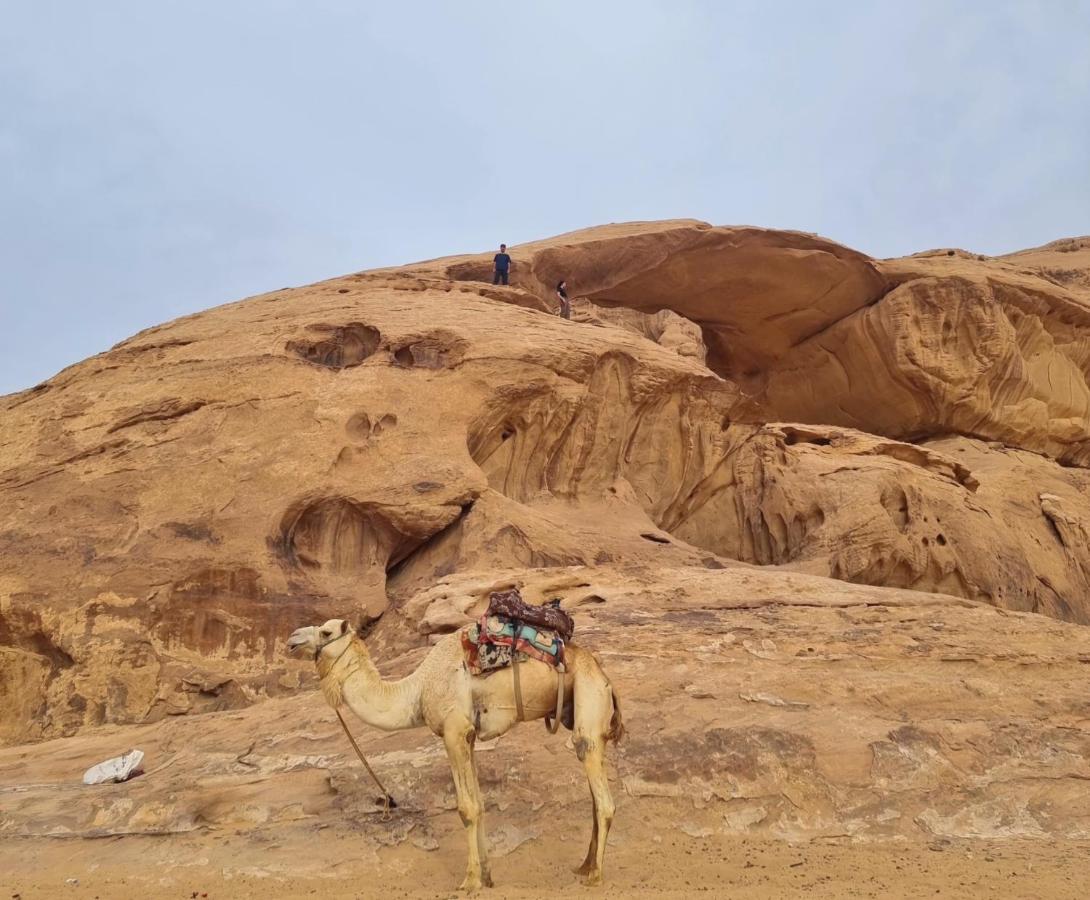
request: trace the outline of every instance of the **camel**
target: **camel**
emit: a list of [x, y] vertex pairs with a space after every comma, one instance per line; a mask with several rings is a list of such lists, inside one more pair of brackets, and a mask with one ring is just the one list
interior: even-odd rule
[[[287, 641], [289, 652], [312, 654], [326, 701], [336, 710], [345, 705], [364, 723], [388, 731], [426, 726], [443, 741], [452, 771], [459, 813], [468, 838], [468, 868], [460, 889], [470, 892], [492, 884], [483, 823], [483, 804], [474, 756], [475, 741], [496, 738], [517, 724], [512, 671], [509, 667], [483, 676], [472, 676], [465, 665], [459, 631], [442, 637], [411, 675], [396, 681], [383, 681], [364, 643], [344, 619], [331, 619], [323, 624], [298, 628]], [[574, 870], [589, 885], [602, 884], [604, 855], [615, 808], [604, 767], [606, 742], [619, 740], [624, 731], [616, 694], [594, 654], [569, 643], [565, 648], [564, 705], [560, 719], [572, 730], [576, 754], [584, 765], [591, 792], [593, 815], [590, 843], [584, 862]], [[559, 692], [556, 670], [543, 662], [529, 659], [519, 664], [520, 682], [526, 722], [554, 713]]]

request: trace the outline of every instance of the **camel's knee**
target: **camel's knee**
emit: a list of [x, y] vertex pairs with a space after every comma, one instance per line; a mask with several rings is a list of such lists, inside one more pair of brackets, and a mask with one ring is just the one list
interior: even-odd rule
[[580, 761], [585, 761], [590, 744], [586, 738], [582, 736], [578, 736], [573, 742], [574, 748], [577, 756]]
[[458, 813], [463, 825], [468, 828], [473, 826], [479, 821], [480, 815], [480, 811], [476, 806], [459, 804]]
[[473, 724], [460, 715], [445, 722], [442, 734], [442, 738], [447, 747], [452, 750], [466, 745], [472, 747], [476, 739], [476, 732]]
[[601, 754], [604, 750], [604, 737], [596, 737], [584, 732], [582, 733], [576, 733], [573, 739], [573, 745], [577, 756], [580, 761], [585, 762]]
[[458, 812], [464, 826], [468, 827], [478, 822], [483, 811], [480, 804], [475, 797], [464, 797], [459, 799], [458, 804]]

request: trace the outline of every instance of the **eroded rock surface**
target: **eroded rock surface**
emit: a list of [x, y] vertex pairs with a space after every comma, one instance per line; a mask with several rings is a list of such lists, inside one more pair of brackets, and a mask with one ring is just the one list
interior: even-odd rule
[[[862, 254], [815, 235], [744, 227], [716, 227], [692, 219], [669, 222], [631, 223], [587, 229], [515, 248], [513, 281], [549, 299], [558, 280], [567, 279], [569, 295], [588, 298], [596, 304], [613, 305], [653, 313], [667, 308], [699, 324], [704, 330], [713, 369], [727, 377], [740, 377], [756, 371], [794, 344], [875, 300], [887, 285], [874, 263]], [[489, 263], [484, 260], [460, 260], [446, 262], [445, 272], [454, 279], [486, 280]]]
[[[32, 389], [0, 400], [0, 665], [0, 740], [9, 742], [74, 733], [84, 727], [235, 708], [305, 687], [305, 673], [282, 659], [282, 640], [298, 623], [344, 613], [381, 624], [388, 646], [402, 651], [435, 612], [416, 612], [414, 596], [459, 573], [520, 567], [688, 567], [699, 573], [767, 565], [865, 584], [949, 594], [1078, 623], [1090, 623], [1090, 509], [1087, 472], [1087, 301], [1082, 282], [1083, 238], [995, 260], [950, 250], [879, 262], [813, 235], [683, 221], [607, 226], [514, 248], [514, 284], [486, 285], [490, 256], [462, 257], [354, 275], [256, 297], [150, 329]], [[552, 316], [552, 286], [563, 276], [576, 299], [573, 323]]]
[[[576, 641], [598, 653], [620, 696], [629, 736], [610, 753], [619, 840], [649, 847], [677, 829], [689, 836], [924, 840], [1037, 838], [1090, 839], [1090, 703], [1082, 686], [1090, 656], [1090, 630], [940, 594], [852, 585], [814, 576], [744, 568], [600, 566], [455, 574], [420, 594], [405, 607], [421, 634], [441, 634], [468, 621], [495, 587], [521, 583], [528, 598], [558, 597], [577, 620]], [[319, 694], [311, 693], [234, 712], [179, 719], [0, 751], [0, 836], [7, 838], [258, 833], [273, 843], [314, 836], [314, 828], [349, 829], [353, 854], [381, 859], [387, 848], [399, 846], [419, 865], [440, 844], [456, 859], [463, 845], [441, 741], [423, 730], [385, 735], [356, 726], [364, 751], [401, 805], [390, 824], [379, 821], [371, 785]], [[478, 750], [491, 838], [500, 856], [529, 840], [537, 852], [568, 834], [562, 855], [579, 857], [590, 817], [584, 777], [565, 731], [549, 738], [539, 723], [529, 723]], [[146, 776], [93, 791], [71, 783], [88, 765], [130, 744], [145, 750]], [[390, 650], [387, 640], [403, 641], [402, 625], [384, 620], [370, 641], [391, 678], [414, 669], [424, 649]]]
[[[813, 235], [752, 228], [724, 228], [687, 220], [663, 223], [633, 223], [586, 230], [515, 248], [515, 283], [548, 299], [558, 278], [566, 278], [573, 296], [651, 313], [667, 309], [702, 327], [710, 367], [760, 401], [751, 420], [835, 424], [911, 441], [953, 433], [1001, 442], [1084, 467], [1090, 456], [1090, 238], [1073, 238], [996, 259], [956, 250], [930, 251], [903, 259], [877, 261]], [[455, 278], [486, 279], [488, 262], [460, 258], [429, 265]]]
[[968, 438], [948, 438], [912, 445], [836, 427], [771, 424], [757, 430], [726, 458], [715, 486], [661, 520], [662, 527], [675, 536], [725, 557], [763, 565], [780, 565], [855, 582], [947, 593], [1090, 625], [1090, 585], [1085, 558], [1072, 547], [1085, 547], [1086, 511], [1090, 471], [1068, 468], [1029, 452], [999, 449]]
[[794, 348], [769, 372], [766, 396], [768, 409], [785, 418], [846, 425], [907, 440], [958, 433], [1040, 452], [1060, 461], [1085, 466], [1090, 459], [1090, 305], [1055, 285], [994, 276], [983, 264], [972, 275], [924, 276], [905, 281], [868, 308], [846, 318]]

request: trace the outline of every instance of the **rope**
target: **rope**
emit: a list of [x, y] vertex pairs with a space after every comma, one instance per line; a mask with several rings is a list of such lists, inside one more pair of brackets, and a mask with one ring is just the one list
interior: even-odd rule
[[390, 808], [397, 808], [397, 803], [386, 790], [369, 764], [350, 731], [339, 709], [334, 710], [343, 729], [357, 755], [371, 777], [383, 795], [383, 808], [382, 821], [387, 821], [390, 817]]
[[511, 661], [513, 673], [514, 691], [516, 706], [516, 721], [520, 722], [525, 720], [525, 715], [520, 682], [518, 652], [517, 647], [522, 628], [522, 623], [514, 619], [514, 629], [511, 647]]
[[[511, 648], [511, 664], [512, 668], [516, 715], [516, 722], [525, 721], [525, 709], [522, 696], [517, 645], [523, 626], [519, 620], [512, 620], [514, 625], [514, 633]], [[564, 676], [558, 667], [557, 672], [558, 683], [556, 704], [554, 708], [555, 717], [545, 716], [545, 724], [550, 734], [555, 734], [559, 728], [564, 696]]]
[[554, 712], [554, 716], [550, 717], [547, 713], [544, 718], [547, 729], [550, 734], [556, 734], [560, 724], [564, 698], [564, 674], [558, 667], [557, 672], [557, 697]]

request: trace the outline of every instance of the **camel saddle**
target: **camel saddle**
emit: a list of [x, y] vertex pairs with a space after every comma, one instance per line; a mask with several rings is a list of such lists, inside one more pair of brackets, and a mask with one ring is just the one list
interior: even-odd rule
[[524, 602], [517, 587], [507, 591], [491, 593], [486, 616], [497, 616], [553, 632], [566, 642], [570, 640], [575, 628], [575, 623], [571, 616], [559, 607], [559, 600], [554, 600], [544, 605], [535, 605]]
[[555, 734], [562, 720], [564, 705], [564, 646], [574, 631], [574, 620], [560, 608], [558, 599], [541, 606], [525, 603], [517, 587], [507, 591], [491, 593], [488, 609], [478, 624], [462, 635], [462, 642], [469, 670], [475, 674], [511, 665], [515, 699], [516, 719], [523, 722], [526, 718], [520, 679], [520, 657], [537, 659], [555, 667], [557, 675], [557, 693], [554, 707], [544, 718], [548, 733]]

